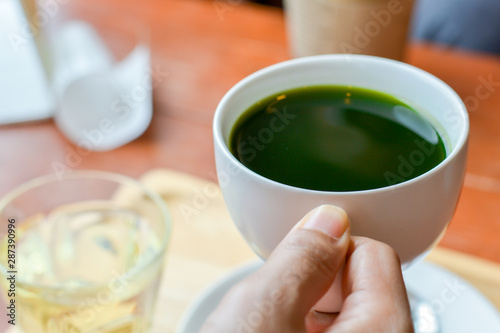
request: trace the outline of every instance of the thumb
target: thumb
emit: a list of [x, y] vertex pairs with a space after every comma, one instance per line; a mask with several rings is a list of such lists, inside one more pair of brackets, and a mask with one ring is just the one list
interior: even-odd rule
[[345, 257], [350, 243], [350, 228], [348, 218], [344, 210], [335, 206], [323, 205], [311, 211], [298, 223], [275, 249], [262, 268], [253, 277], [255, 284], [253, 290], [259, 290], [260, 300], [264, 297], [272, 301], [274, 313], [270, 317], [278, 318], [285, 327], [291, 325], [290, 330], [303, 329], [305, 316], [329, 288], [332, 284], [339, 269], [345, 261]]

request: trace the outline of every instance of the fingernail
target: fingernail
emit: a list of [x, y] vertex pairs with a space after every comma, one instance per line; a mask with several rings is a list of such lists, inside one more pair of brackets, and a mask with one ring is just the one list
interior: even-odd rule
[[305, 222], [302, 228], [306, 229], [317, 230], [322, 232], [336, 239], [340, 239], [346, 231], [349, 226], [348, 218], [345, 212], [340, 208], [334, 206], [328, 205], [323, 205], [318, 208], [312, 212]]

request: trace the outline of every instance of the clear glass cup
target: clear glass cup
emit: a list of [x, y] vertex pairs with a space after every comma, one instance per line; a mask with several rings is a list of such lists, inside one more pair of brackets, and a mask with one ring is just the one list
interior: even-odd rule
[[12, 320], [24, 332], [71, 333], [75, 332], [110, 333], [140, 333], [148, 331], [159, 286], [164, 259], [171, 232], [171, 220], [166, 205], [159, 196], [135, 180], [116, 174], [97, 171], [75, 171], [62, 177], [50, 175], [34, 179], [15, 189], [0, 200], [0, 265], [1, 283], [7, 305], [7, 320]]
[[81, 1], [66, 3], [51, 7], [40, 1], [38, 8], [39, 15], [47, 18], [40, 23], [40, 36], [43, 47], [41, 54], [46, 68], [49, 81], [57, 102], [57, 109], [54, 115], [55, 124], [64, 135], [76, 145], [86, 150], [105, 151], [117, 148], [141, 136], [149, 126], [153, 112], [152, 98], [154, 85], [151, 67], [149, 25], [142, 19], [141, 12], [136, 9], [139, 3], [123, 1], [121, 6], [113, 6], [110, 2]]

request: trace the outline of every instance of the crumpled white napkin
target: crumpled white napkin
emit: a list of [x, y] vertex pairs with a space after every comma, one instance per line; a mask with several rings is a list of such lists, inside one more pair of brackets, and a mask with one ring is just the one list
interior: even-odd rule
[[59, 107], [54, 117], [56, 124], [69, 140], [86, 150], [105, 151], [117, 148], [139, 137], [148, 127], [152, 117], [152, 86], [150, 70], [150, 51], [146, 45], [139, 44], [121, 62], [115, 62], [105, 44], [91, 26], [83, 21], [73, 21], [65, 24], [55, 37], [57, 44], [53, 46], [54, 66], [52, 78], [52, 86], [59, 100]]

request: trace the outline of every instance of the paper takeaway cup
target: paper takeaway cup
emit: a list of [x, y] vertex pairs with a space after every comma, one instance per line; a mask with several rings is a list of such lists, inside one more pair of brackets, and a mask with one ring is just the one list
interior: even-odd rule
[[403, 59], [409, 23], [413, 5], [413, 0], [284, 0], [286, 14], [288, 37], [292, 56], [299, 57], [322, 54], [366, 54], [399, 60]]

